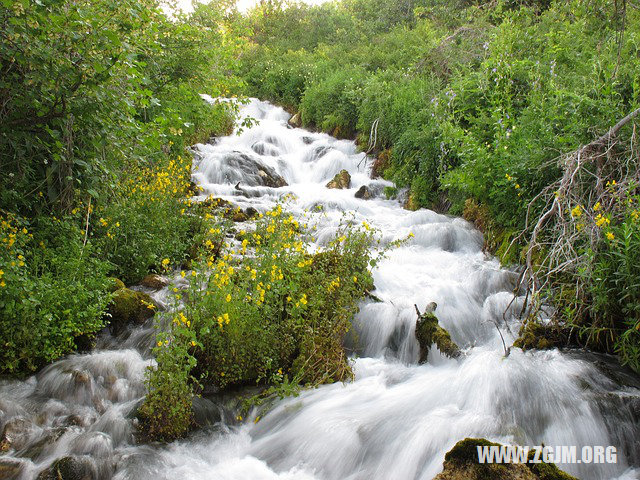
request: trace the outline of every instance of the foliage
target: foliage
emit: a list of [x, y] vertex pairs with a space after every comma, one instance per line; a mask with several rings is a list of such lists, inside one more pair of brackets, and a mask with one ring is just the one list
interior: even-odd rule
[[[249, 14], [255, 32], [268, 25], [310, 25], [312, 39], [307, 44], [294, 30], [274, 29], [271, 35], [255, 35], [252, 55], [242, 58], [239, 73], [252, 72], [247, 82], [248, 91], [279, 102], [286, 97], [288, 107], [301, 111], [304, 122], [332, 133], [358, 136], [359, 145], [368, 149], [370, 138], [377, 140], [372, 153], [381, 153], [373, 167], [401, 187], [409, 187], [411, 206], [439, 207], [450, 205], [450, 214], [466, 213], [486, 230], [487, 246], [507, 262], [519, 261], [527, 236], [517, 236], [529, 219], [538, 218], [545, 201], [539, 194], [563, 176], [562, 155], [592, 141], [637, 107], [640, 92], [639, 9], [624, 2], [575, 0], [565, 2], [500, 0], [496, 2], [456, 1], [391, 2], [384, 0], [348, 0], [324, 10], [281, 6], [265, 16]], [[635, 273], [626, 266], [634, 258], [630, 250], [611, 250], [613, 244], [593, 242], [585, 230], [568, 249], [579, 253], [586, 270], [566, 268], [563, 275], [551, 275], [556, 286], [544, 293], [557, 305], [560, 319], [578, 324], [588, 345], [610, 351], [617, 349], [622, 360], [632, 365], [637, 361], [638, 337], [633, 318]], [[613, 231], [631, 225], [619, 209], [607, 210], [615, 239], [635, 237], [627, 231]], [[288, 89], [284, 72], [296, 71], [289, 59], [304, 58], [304, 79], [296, 83], [294, 96]], [[268, 57], [269, 72], [283, 71], [281, 82], [263, 82], [260, 68]], [[543, 267], [553, 245], [534, 253], [536, 264]], [[617, 179], [626, 184], [635, 179], [636, 163]], [[576, 292], [576, 282], [589, 286], [589, 291]], [[584, 184], [584, 198], [597, 186]], [[607, 158], [617, 158], [621, 151], [612, 148]], [[321, 12], [326, 17], [322, 25], [314, 23]], [[345, 33], [336, 25], [352, 27]]]
[[83, 232], [78, 226], [77, 218], [70, 217], [62, 219], [42, 217], [32, 224], [19, 217], [8, 215], [0, 218], [0, 340], [2, 347], [0, 357], [0, 371], [14, 373], [33, 370], [73, 350], [81, 336], [89, 337], [103, 327], [102, 313], [110, 299], [107, 276], [108, 264], [92, 256], [93, 250], [90, 244], [83, 245]]
[[[188, 389], [194, 384], [191, 374], [201, 384], [220, 388], [256, 384], [272, 385], [281, 390], [294, 391], [293, 385], [315, 386], [322, 383], [347, 380], [353, 375], [342, 345], [342, 340], [365, 292], [373, 287], [369, 267], [377, 262], [368, 249], [375, 243], [374, 233], [367, 224], [355, 226], [346, 219], [328, 244], [318, 252], [310, 253], [310, 226], [306, 223], [302, 224], [279, 205], [259, 217], [254, 231], [239, 231], [237, 244], [224, 243], [223, 229], [215, 222], [205, 243], [209, 250], [189, 276], [189, 288], [185, 291], [174, 288], [177, 300], [186, 299], [185, 307], [174, 314], [169, 333], [159, 335], [158, 368], [150, 373], [150, 402], [157, 402], [147, 408], [160, 412], [162, 419], [174, 404], [170, 402], [162, 406], [161, 402], [173, 397], [165, 392], [170, 388]], [[190, 370], [175, 365], [196, 367]]]

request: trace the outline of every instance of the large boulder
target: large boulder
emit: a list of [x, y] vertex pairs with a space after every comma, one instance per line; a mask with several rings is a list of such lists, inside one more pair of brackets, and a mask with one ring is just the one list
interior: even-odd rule
[[44, 470], [38, 475], [37, 480], [92, 480], [96, 477], [92, 462], [86, 457], [81, 457], [67, 456], [57, 460], [48, 468]]
[[336, 174], [332, 180], [327, 183], [326, 187], [332, 189], [349, 189], [351, 182], [351, 178], [349, 173], [345, 170], [341, 170], [338, 174]]
[[[500, 444], [494, 443], [485, 439], [467, 438], [460, 441], [445, 455], [444, 470], [432, 480], [570, 480], [577, 480], [576, 478], [558, 469], [554, 463], [478, 463], [478, 447], [500, 446]], [[529, 457], [530, 459], [535, 452], [530, 452]]]
[[154, 289], [158, 290], [165, 287], [169, 284], [169, 280], [165, 277], [157, 274], [150, 274], [142, 278], [141, 285]]
[[423, 363], [427, 361], [429, 350], [434, 343], [441, 353], [451, 358], [457, 358], [461, 353], [459, 348], [451, 339], [449, 332], [447, 331], [438, 324], [438, 320], [434, 312], [436, 305], [433, 303], [429, 305], [424, 313], [420, 313], [416, 305], [416, 310], [418, 314], [415, 333], [420, 349], [419, 363]]
[[154, 315], [157, 308], [151, 297], [148, 294], [126, 288], [121, 288], [114, 293], [108, 312], [111, 316], [111, 327], [116, 334], [128, 325], [133, 324], [139, 325], [143, 323]]

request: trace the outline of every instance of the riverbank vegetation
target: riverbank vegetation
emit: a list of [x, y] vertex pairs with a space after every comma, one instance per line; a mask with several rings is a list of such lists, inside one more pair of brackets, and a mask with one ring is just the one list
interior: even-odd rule
[[640, 298], [636, 286], [640, 274], [636, 246], [640, 238], [638, 215], [638, 153], [634, 119], [630, 119], [612, 136], [605, 136], [612, 126], [640, 107], [639, 8], [628, 1], [497, 1], [491, 2], [422, 0], [395, 2], [380, 0], [352, 0], [315, 6], [268, 2], [253, 10], [247, 20], [253, 33], [251, 46], [242, 54], [241, 71], [249, 94], [272, 100], [300, 112], [303, 125], [358, 140], [361, 147], [377, 156], [373, 170], [409, 189], [408, 208], [427, 207], [465, 216], [485, 231], [488, 246], [508, 264], [527, 264], [522, 284], [534, 313], [544, 302], [556, 305], [554, 320], [565, 342], [618, 354], [622, 362], [640, 371]]
[[110, 296], [109, 276], [117, 276], [132, 285], [148, 272], [162, 270], [162, 263], [177, 264], [186, 257], [195, 226], [186, 199], [194, 193], [189, 189], [191, 158], [186, 147], [213, 134], [228, 133], [233, 126], [233, 112], [224, 106], [210, 107], [201, 100], [199, 91], [222, 95], [235, 85], [234, 77], [224, 76], [224, 69], [232, 66], [243, 36], [224, 33], [217, 26], [226, 21], [225, 11], [214, 6], [198, 8], [190, 17], [168, 17], [154, 1], [101, 2], [11, 1], [0, 4], [0, 72], [0, 345], [0, 372], [27, 373], [77, 348], [109, 321], [104, 315]]

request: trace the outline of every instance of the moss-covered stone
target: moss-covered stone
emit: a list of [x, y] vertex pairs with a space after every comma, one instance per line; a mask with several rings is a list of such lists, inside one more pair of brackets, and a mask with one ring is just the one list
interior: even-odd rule
[[4, 479], [19, 478], [22, 468], [23, 463], [15, 459], [5, 458], [0, 458], [0, 478]]
[[332, 180], [326, 184], [326, 187], [332, 189], [346, 189], [350, 188], [351, 180], [350, 174], [346, 170], [342, 170], [337, 174], [336, 174]]
[[481, 438], [467, 438], [458, 442], [445, 456], [443, 467], [443, 472], [436, 476], [433, 480], [578, 480], [559, 469], [554, 464], [534, 463], [517, 464], [513, 463], [486, 463], [482, 464], [478, 462], [478, 447], [500, 446], [501, 445]]
[[110, 326], [116, 333], [122, 330], [126, 325], [133, 324], [141, 324], [155, 314], [157, 308], [149, 295], [145, 293], [131, 290], [126, 288], [120, 288], [114, 295], [108, 311], [111, 316]]
[[529, 320], [522, 325], [519, 332], [519, 336], [512, 346], [525, 350], [529, 350], [533, 349], [542, 350], [565, 346], [567, 344], [568, 334], [562, 329], [553, 325], [543, 325], [533, 320]]
[[440, 352], [452, 358], [457, 358], [460, 354], [460, 349], [451, 339], [450, 334], [443, 328], [439, 326], [437, 316], [432, 312], [425, 312], [420, 315], [416, 324], [416, 335], [420, 348], [419, 362], [423, 363], [427, 361], [429, 351], [432, 345], [435, 343]]
[[122, 288], [126, 288], [126, 285], [122, 281], [117, 278], [113, 277], [109, 277], [109, 284], [108, 289], [109, 293], [114, 293], [118, 290]]

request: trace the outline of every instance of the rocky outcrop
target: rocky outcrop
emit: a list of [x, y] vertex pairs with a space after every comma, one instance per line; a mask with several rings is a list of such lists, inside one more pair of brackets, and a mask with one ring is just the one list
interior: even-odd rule
[[423, 363], [427, 361], [429, 350], [434, 343], [441, 353], [451, 358], [457, 358], [461, 353], [459, 347], [452, 341], [449, 333], [438, 324], [438, 320], [434, 312], [436, 308], [436, 303], [432, 302], [422, 314], [416, 305], [415, 307], [418, 317], [415, 330], [416, 338], [420, 347], [419, 363]]
[[80, 457], [68, 456], [57, 460], [48, 468], [43, 471], [38, 475], [37, 480], [93, 480], [95, 477], [94, 469], [90, 460], [85, 457]]
[[[547, 463], [487, 463], [479, 464], [478, 459], [478, 447], [500, 446], [500, 444], [494, 443], [485, 439], [467, 438], [460, 441], [446, 454], [442, 472], [432, 480], [577, 480], [576, 478], [558, 469], [555, 464]], [[530, 452], [529, 459], [533, 456], [535, 452]]]
[[165, 277], [157, 274], [150, 274], [142, 278], [141, 285], [150, 288], [158, 290], [165, 287], [169, 284], [169, 280]]
[[114, 333], [118, 333], [129, 324], [141, 324], [154, 315], [157, 308], [150, 296], [145, 293], [124, 288], [115, 291], [112, 301], [107, 312], [111, 315], [110, 325]]
[[332, 180], [326, 184], [326, 187], [332, 189], [346, 189], [350, 188], [351, 180], [350, 174], [346, 170], [342, 170], [337, 174], [336, 174]]
[[366, 185], [362, 185], [355, 194], [355, 197], [361, 199], [368, 200], [372, 198], [373, 196], [370, 190]]

